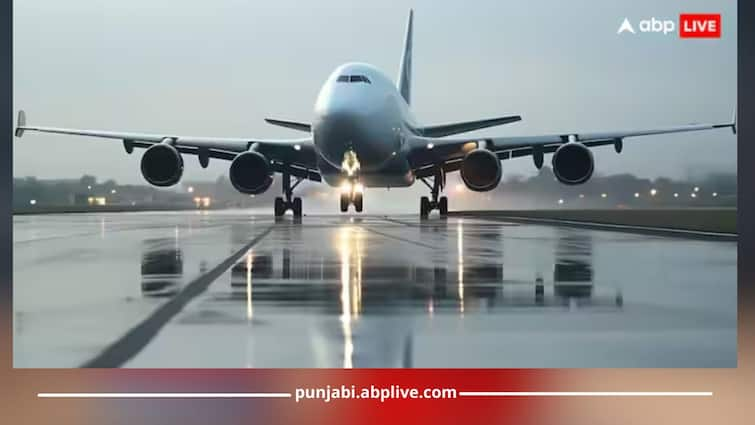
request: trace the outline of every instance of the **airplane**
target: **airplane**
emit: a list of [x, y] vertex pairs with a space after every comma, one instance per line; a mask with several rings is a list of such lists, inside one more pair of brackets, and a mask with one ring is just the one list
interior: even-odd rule
[[463, 182], [471, 191], [484, 192], [496, 188], [502, 177], [501, 161], [530, 155], [538, 169], [542, 167], [545, 154], [552, 153], [551, 164], [556, 179], [565, 185], [579, 185], [589, 180], [594, 170], [593, 146], [613, 145], [617, 154], [622, 151], [624, 138], [722, 128], [729, 128], [736, 134], [736, 113], [729, 124], [694, 124], [649, 130], [588, 133], [579, 132], [517, 137], [454, 138], [448, 136], [521, 121], [520, 115], [428, 126], [419, 124], [410, 110], [413, 48], [413, 10], [409, 10], [398, 77], [396, 83], [375, 67], [364, 63], [347, 63], [336, 68], [325, 81], [316, 99], [312, 123], [265, 119], [270, 124], [306, 133], [306, 137], [283, 140], [182, 136], [171, 133], [155, 134], [32, 126], [27, 125], [24, 110], [19, 111], [15, 136], [21, 138], [26, 131], [85, 136], [121, 140], [128, 155], [136, 148], [146, 148], [140, 163], [141, 171], [146, 181], [155, 186], [165, 187], [177, 184], [183, 175], [183, 155], [196, 155], [202, 168], [206, 168], [211, 158], [230, 161], [229, 178], [234, 188], [244, 194], [260, 194], [269, 189], [276, 173], [281, 175], [282, 197], [275, 197], [274, 214], [279, 218], [290, 209], [295, 217], [302, 217], [302, 198], [292, 196], [294, 189], [305, 179], [341, 188], [340, 211], [346, 213], [352, 204], [356, 212], [362, 212], [364, 187], [388, 188], [409, 187], [419, 180], [429, 188], [431, 194], [420, 198], [420, 217], [425, 218], [436, 209], [442, 218], [448, 214], [448, 199], [440, 194], [446, 186], [446, 173], [459, 171]]

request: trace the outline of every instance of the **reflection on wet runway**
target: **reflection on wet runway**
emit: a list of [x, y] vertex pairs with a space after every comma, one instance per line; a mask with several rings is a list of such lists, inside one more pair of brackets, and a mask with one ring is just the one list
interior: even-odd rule
[[[104, 348], [213, 268], [263, 230], [272, 227], [272, 231], [245, 252], [171, 320], [123, 367], [482, 367], [659, 366], [730, 366], [736, 357], [736, 244], [689, 240], [580, 229], [492, 222], [467, 218], [420, 221], [412, 217], [306, 217], [300, 222], [230, 214], [158, 215], [119, 214], [82, 222], [75, 238], [104, 258], [119, 255], [119, 262], [96, 279], [105, 279], [117, 269], [125, 273], [115, 292], [122, 301], [104, 293], [87, 301], [91, 311], [74, 308], [81, 303], [72, 292], [52, 304], [36, 305], [32, 293], [45, 287], [29, 280], [55, 271], [55, 264], [34, 264], [33, 257], [53, 258], [64, 265], [57, 278], [77, 287], [90, 287], [96, 278], [76, 271], [76, 258], [50, 256], [52, 252], [65, 250], [65, 237], [18, 243], [18, 260], [16, 314], [24, 317], [24, 329], [16, 328], [15, 365], [56, 365], [55, 352], [70, 350], [66, 335], [78, 332], [88, 313], [101, 317], [104, 338], [91, 346]], [[39, 340], [50, 335], [35, 327], [44, 324], [49, 311], [63, 317], [58, 340]], [[129, 259], [136, 253], [142, 273], [128, 290]], [[67, 354], [71, 367], [84, 362], [95, 353]], [[120, 309], [131, 312], [112, 321]], [[43, 345], [50, 355], [38, 354]], [[58, 215], [55, 225], [67, 219]]]
[[259, 248], [232, 267], [229, 297], [244, 301], [253, 281], [256, 302], [301, 309], [311, 309], [324, 314], [340, 313], [341, 317], [357, 318], [361, 314], [418, 314], [420, 310], [430, 313], [462, 313], [466, 310], [491, 313], [499, 309], [515, 307], [554, 307], [569, 306], [572, 301], [579, 301], [580, 307], [622, 307], [615, 301], [622, 294], [619, 290], [608, 287], [595, 289], [592, 272], [590, 238], [574, 234], [574, 229], [559, 229], [554, 251], [553, 280], [546, 285], [541, 277], [535, 276], [530, 280], [505, 280], [503, 263], [492, 262], [464, 264], [463, 254], [455, 265], [439, 261], [431, 266], [413, 263], [410, 258], [391, 264], [364, 255], [364, 246], [372, 236], [358, 227], [343, 227], [337, 234], [338, 258], [329, 258], [324, 251], [309, 253], [294, 253], [288, 248], [282, 248], [277, 252]]

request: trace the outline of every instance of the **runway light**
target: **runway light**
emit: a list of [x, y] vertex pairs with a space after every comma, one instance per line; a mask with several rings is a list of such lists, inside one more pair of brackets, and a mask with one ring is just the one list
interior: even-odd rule
[[693, 198], [696, 198], [697, 197], [696, 193], [692, 192], [690, 196]]
[[693, 188], [694, 192], [699, 192], [700, 188], [699, 190], [699, 186], [698, 188], [697, 186]]
[[601, 196], [602, 198], [606, 198], [607, 196], [607, 194], [606, 193], [602, 193]]
[[111, 192], [111, 194], [116, 194], [117, 193], [116, 189], [112, 189]]
[[193, 193], [194, 191], [194, 190], [193, 186], [189, 186], [187, 190], [189, 194], [190, 193]]
[[34, 199], [32, 199], [29, 201], [31, 205], [36, 205], [36, 202], [38, 202]]
[[89, 185], [87, 186], [88, 190], [91, 190], [93, 188], [91, 187], [93, 186]]
[[563, 199], [559, 199], [558, 202], [559, 205], [564, 204], [564, 200]]
[[634, 195], [635, 198], [639, 198], [640, 196], [641, 195], [637, 192], [635, 192]]
[[713, 192], [712, 195], [713, 197], [717, 197], [718, 196], [717, 192]]
[[676, 199], [677, 197], [678, 199], [679, 195], [678, 193], [674, 193], [673, 195]]
[[657, 192], [657, 190], [653, 188], [653, 189], [650, 190], [650, 195], [652, 196], [656, 196]]

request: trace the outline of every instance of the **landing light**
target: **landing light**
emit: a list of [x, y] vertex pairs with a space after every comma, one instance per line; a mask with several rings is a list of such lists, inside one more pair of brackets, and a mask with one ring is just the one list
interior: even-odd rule
[[363, 193], [364, 191], [364, 186], [363, 184], [358, 182], [354, 183], [350, 182], [349, 180], [345, 181], [341, 184], [340, 188], [343, 193]]
[[607, 194], [606, 193], [602, 193], [601, 196], [602, 198], [606, 198], [607, 196]]
[[432, 149], [434, 148], [434, 144], [432, 143], [428, 143], [427, 145], [427, 149]]
[[297, 144], [293, 146], [294, 150], [299, 151], [301, 150], [301, 145]]
[[653, 188], [653, 189], [650, 190], [650, 195], [652, 196], [656, 196], [657, 192], [657, 190]]

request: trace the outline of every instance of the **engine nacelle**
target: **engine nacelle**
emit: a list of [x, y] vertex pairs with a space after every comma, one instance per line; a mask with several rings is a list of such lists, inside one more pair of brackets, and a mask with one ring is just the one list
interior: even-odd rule
[[152, 146], [145, 151], [141, 159], [141, 172], [145, 179], [152, 185], [164, 187], [171, 186], [179, 182], [182, 176], [184, 165], [182, 157], [175, 147], [169, 144], [161, 143]]
[[591, 150], [582, 144], [575, 142], [571, 142], [562, 145], [554, 152], [552, 159], [552, 165], [553, 171], [558, 181], [564, 184], [571, 185], [576, 185], [584, 183], [589, 180], [593, 173], [594, 169], [594, 159]]
[[230, 180], [234, 188], [240, 192], [246, 194], [259, 194], [264, 192], [269, 188], [273, 181], [272, 172], [268, 159], [263, 155], [257, 152], [250, 151], [239, 154], [231, 163], [229, 173]]
[[499, 184], [502, 176], [502, 171], [499, 159], [494, 153], [486, 149], [478, 148], [467, 153], [462, 162], [460, 172], [462, 179], [467, 187], [471, 190], [481, 192], [492, 190]]

